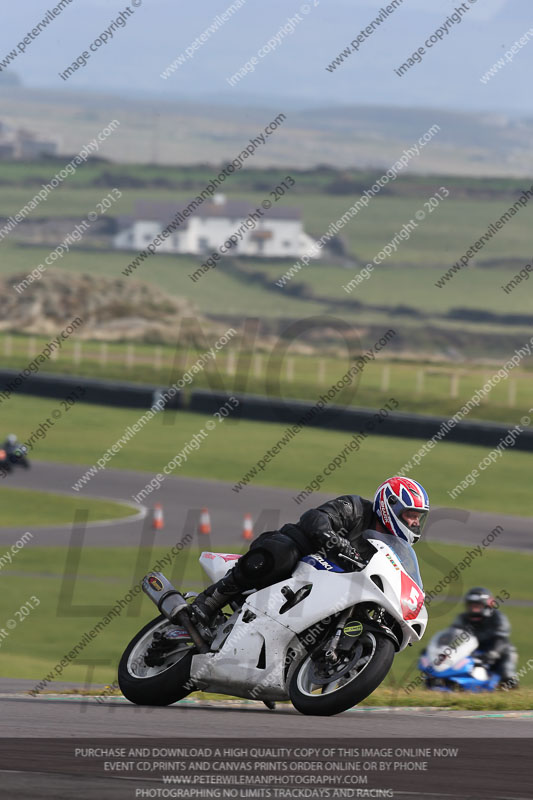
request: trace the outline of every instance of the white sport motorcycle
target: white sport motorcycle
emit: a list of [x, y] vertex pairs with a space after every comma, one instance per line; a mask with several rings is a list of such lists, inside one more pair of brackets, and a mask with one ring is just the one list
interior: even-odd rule
[[[123, 695], [133, 703], [144, 705], [170, 705], [195, 690], [202, 690], [263, 701], [271, 709], [276, 701], [290, 701], [299, 712], [312, 715], [335, 715], [361, 702], [382, 683], [392, 664], [394, 655], [422, 638], [428, 621], [417, 558], [411, 546], [396, 536], [369, 530], [362, 534], [374, 553], [364, 566], [345, 556], [315, 554], [302, 557], [290, 578], [263, 589], [245, 593], [231, 603], [233, 614], [219, 612], [209, 631], [191, 620], [187, 602], [194, 594], [183, 597], [161, 573], [151, 572], [143, 579], [143, 588], [162, 614], [147, 624], [128, 645], [120, 661], [118, 679]], [[199, 560], [212, 583], [223, 577], [239, 555], [203, 552]]]

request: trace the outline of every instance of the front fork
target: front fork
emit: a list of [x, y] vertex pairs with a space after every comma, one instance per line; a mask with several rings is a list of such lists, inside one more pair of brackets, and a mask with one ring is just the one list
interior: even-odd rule
[[[401, 646], [396, 636], [383, 620], [384, 610], [378, 612], [377, 617], [373, 618], [368, 615], [368, 609], [356, 606], [353, 606], [340, 613], [336, 622], [335, 632], [328, 645], [323, 645], [316, 648], [311, 652], [312, 657], [322, 652], [325, 658], [332, 664], [337, 664], [343, 655], [343, 652], [346, 648], [347, 637], [343, 637], [345, 627], [350, 618], [354, 617], [361, 621], [362, 632], [369, 631], [382, 634], [392, 640], [396, 650]], [[355, 643], [360, 637], [355, 636], [348, 640]], [[339, 654], [339, 644], [341, 652]]]
[[325, 657], [333, 663], [337, 663], [339, 659], [339, 656], [337, 652], [338, 645], [342, 635], [345, 626], [352, 613], [352, 607], [340, 613], [337, 623], [337, 627], [334, 635], [330, 643], [329, 648], [325, 653]]

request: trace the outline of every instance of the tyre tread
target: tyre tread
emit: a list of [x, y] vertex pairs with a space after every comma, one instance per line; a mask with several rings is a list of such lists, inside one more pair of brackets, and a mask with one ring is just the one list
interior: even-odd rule
[[395, 654], [395, 649], [391, 640], [386, 637], [374, 634], [376, 639], [376, 651], [372, 660], [375, 664], [364, 670], [359, 677], [331, 694], [321, 695], [310, 697], [301, 693], [297, 685], [297, 681], [300, 670], [307, 659], [307, 654], [302, 660], [292, 675], [289, 687], [289, 693], [291, 701], [296, 709], [305, 715], [330, 716], [346, 711], [359, 703], [373, 692], [382, 682], [390, 670]]
[[129, 673], [127, 666], [128, 660], [131, 652], [137, 643], [149, 630], [165, 618], [161, 615], [143, 627], [131, 641], [122, 655], [118, 668], [118, 682], [123, 695], [131, 702], [138, 705], [157, 706], [165, 706], [170, 705], [184, 698], [195, 689], [183, 687], [190, 677], [191, 660], [194, 653], [194, 649], [176, 664], [158, 675], [147, 678], [136, 678]]

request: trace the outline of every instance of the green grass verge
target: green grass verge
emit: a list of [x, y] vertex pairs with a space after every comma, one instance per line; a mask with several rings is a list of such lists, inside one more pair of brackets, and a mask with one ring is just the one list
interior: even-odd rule
[[[80, 507], [80, 501], [76, 496], [59, 495], [37, 491], [1, 486], [0, 491], [0, 500], [2, 511], [0, 522], [0, 527], [16, 527], [20, 526], [30, 528], [35, 526], [46, 525], [72, 524], [75, 513]], [[137, 513], [135, 508], [105, 500], [84, 498], [83, 507], [89, 513], [88, 522], [126, 518]]]
[[518, 690], [477, 693], [470, 692], [458, 693], [431, 692], [426, 690], [415, 690], [408, 695], [396, 689], [379, 687], [373, 694], [362, 702], [363, 706], [389, 706], [411, 707], [424, 706], [486, 711], [496, 711], [529, 710], [533, 709], [533, 688], [522, 688]]
[[[529, 474], [531, 457], [529, 453], [508, 449], [495, 464], [481, 472], [478, 481], [452, 501], [448, 493], [486, 456], [488, 448], [440, 442], [410, 475], [423, 482], [429, 493], [432, 504], [531, 516], [531, 506], [528, 494], [523, 488], [525, 475]], [[81, 466], [94, 464], [141, 415], [135, 410], [118, 409], [78, 403], [36, 445], [29, 457], [81, 465], [79, 470], [72, 469], [73, 484], [86, 470]], [[216, 426], [174, 474], [228, 481], [237, 483], [282, 436], [287, 426], [271, 423], [260, 423], [229, 418]], [[280, 486], [293, 489], [295, 496], [338, 455], [352, 438], [351, 434], [307, 427], [292, 439], [253, 481], [257, 484]], [[320, 489], [333, 495], [354, 492], [371, 497], [384, 476], [398, 472], [422, 444], [421, 440], [370, 436], [360, 444], [360, 451], [352, 451], [340, 469], [325, 478]], [[121, 469], [139, 469], [157, 473], [204, 427], [208, 417], [187, 412], [163, 412], [149, 423], [108, 463], [110, 467]], [[3, 420], [6, 430], [14, 430], [22, 441], [26, 439], [50, 413], [55, 401], [22, 396], [3, 404]], [[294, 504], [295, 518], [301, 514], [301, 506]]]
[[[402, 695], [395, 689], [379, 687], [370, 696], [361, 702], [359, 706], [378, 707], [438, 707], [453, 710], [506, 711], [533, 710], [533, 688], [509, 691], [498, 691], [490, 693], [476, 693], [470, 692], [458, 693], [430, 692], [426, 690], [417, 690], [408, 695]], [[193, 692], [182, 702], [195, 701], [209, 703], [225, 703], [229, 701], [238, 702], [246, 704], [261, 701], [254, 701], [208, 692]], [[57, 694], [95, 697], [102, 696], [102, 687], [93, 689], [78, 689], [62, 690]], [[121, 692], [108, 685], [104, 697], [122, 697]], [[289, 701], [284, 701], [278, 705], [290, 705]]]
[[[40, 605], [1, 641], [2, 676], [41, 680], [110, 610], [167, 550], [158, 546], [151, 551], [128, 548], [39, 548], [28, 544], [2, 572], [6, 601], [4, 608], [6, 618], [13, 618], [16, 611], [33, 595], [40, 601]], [[405, 689], [418, 673], [416, 666], [420, 651], [431, 635], [448, 626], [463, 605], [458, 598], [468, 586], [486, 582], [496, 593], [507, 587], [511, 598], [501, 607], [512, 623], [512, 639], [519, 651], [521, 664], [525, 664], [531, 655], [530, 619], [531, 608], [511, 605], [517, 600], [531, 597], [530, 584], [533, 557], [488, 549], [482, 559], [474, 560], [468, 570], [450, 584], [446, 596], [435, 600], [430, 604], [428, 631], [423, 641], [398, 655], [383, 687], [368, 700], [368, 704], [415, 705], [423, 704], [481, 708], [530, 708], [533, 692], [533, 670], [522, 678], [523, 691], [480, 696], [428, 694], [417, 690], [409, 692]], [[79, 655], [56, 679], [68, 681], [78, 681], [88, 689], [95, 684], [109, 684], [115, 680], [118, 661], [128, 642], [145, 623], [156, 616], [155, 608], [142, 593], [124, 608], [120, 617], [112, 619]], [[422, 543], [418, 550], [426, 590], [430, 590], [451, 567], [464, 557], [468, 547]], [[176, 557], [165, 573], [179, 588], [198, 591], [207, 583], [198, 563], [198, 548], [194, 545]], [[243, 543], [237, 538], [227, 548], [241, 553]], [[178, 530], [176, 541], [183, 535]], [[46, 688], [54, 690], [53, 682]]]

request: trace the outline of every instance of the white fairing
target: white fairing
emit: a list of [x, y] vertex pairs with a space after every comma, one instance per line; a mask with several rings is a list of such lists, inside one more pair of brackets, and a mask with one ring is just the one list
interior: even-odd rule
[[216, 582], [226, 575], [226, 574], [234, 565], [236, 560], [240, 558], [240, 554], [218, 553], [207, 552], [203, 551], [199, 560], [201, 565], [212, 582]]
[[[399, 623], [402, 633], [399, 650], [403, 650], [412, 641], [422, 639], [427, 623], [427, 611], [423, 604], [424, 593], [402, 568], [396, 555], [380, 540], [370, 540], [378, 551], [363, 571], [346, 573], [331, 571], [300, 561], [292, 577], [250, 595], [241, 610], [232, 616], [213, 644], [217, 652], [192, 656], [191, 677], [199, 688], [263, 700], [280, 700], [288, 698], [286, 687], [286, 668], [290, 647], [298, 647], [305, 653], [296, 636], [326, 618], [362, 602], [372, 602], [384, 608]], [[200, 560], [211, 580], [219, 580], [233, 564], [235, 559], [224, 561], [228, 556], [203, 553]], [[287, 586], [295, 593], [304, 587], [311, 587], [308, 595], [299, 603], [285, 611], [286, 598], [280, 591]], [[323, 566], [329, 563], [313, 555], [315, 562]], [[376, 586], [376, 579], [383, 587]]]
[[[479, 645], [478, 640], [474, 634], [468, 634], [466, 631], [450, 629], [444, 641], [442, 631], [434, 635], [428, 645], [426, 652], [426, 657], [431, 667], [433, 672], [438, 673], [454, 669], [465, 659], [471, 656], [478, 649]], [[483, 667], [479, 667], [483, 672], [482, 676], [479, 680], [488, 680], [488, 673]]]

